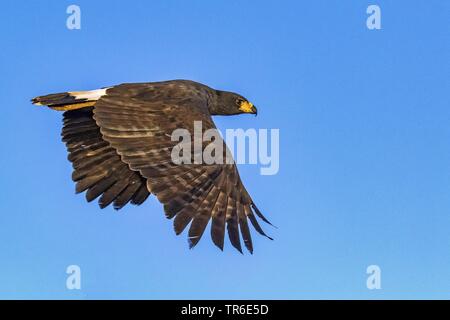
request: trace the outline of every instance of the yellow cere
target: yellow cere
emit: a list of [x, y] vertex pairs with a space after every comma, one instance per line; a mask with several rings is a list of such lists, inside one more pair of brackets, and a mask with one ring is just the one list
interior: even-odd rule
[[253, 104], [247, 101], [243, 101], [245, 102], [242, 102], [239, 108], [242, 111], [246, 113], [252, 113], [254, 111], [253, 106]]

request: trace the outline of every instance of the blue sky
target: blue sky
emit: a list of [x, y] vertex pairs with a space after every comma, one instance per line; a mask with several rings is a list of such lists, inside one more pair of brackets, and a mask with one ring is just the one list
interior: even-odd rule
[[[2, 151], [0, 159], [0, 298], [58, 298], [77, 299], [114, 298], [329, 298], [387, 299], [396, 298], [450, 298], [450, 142], [448, 1], [94, 1], [3, 1], [0, 13], [0, 90]], [[256, 203], [278, 228], [265, 227], [275, 242], [254, 235], [255, 255], [240, 255], [227, 243], [223, 254], [212, 243], [207, 234], [193, 251], [188, 249], [186, 234], [176, 237], [157, 200], [153, 197], [140, 207], [128, 206], [118, 213], [109, 207], [101, 212], [96, 203], [86, 203], [83, 195], [75, 195], [65, 148], [60, 140], [61, 114], [29, 105], [30, 97], [55, 92], [91, 89], [127, 82], [145, 82], [180, 78], [192, 79], [220, 89], [240, 92], [259, 107], [258, 117], [243, 116], [215, 119], [219, 128], [280, 128], [280, 172], [273, 176], [260, 176], [258, 165], [240, 165], [241, 176]], [[381, 6], [382, 30], [366, 29], [366, 7], [372, 3]], [[82, 290], [66, 290], [66, 267], [73, 264], [81, 266]], [[66, 7], [71, 4], [79, 4], [82, 14], [81, 30], [66, 29]], [[366, 266], [376, 264], [382, 269], [381, 290], [366, 289]]]

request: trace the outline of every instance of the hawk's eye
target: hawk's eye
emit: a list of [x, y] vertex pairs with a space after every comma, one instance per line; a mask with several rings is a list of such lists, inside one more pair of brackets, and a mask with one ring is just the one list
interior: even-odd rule
[[239, 108], [241, 105], [241, 104], [245, 101], [239, 98], [237, 99], [236, 100], [236, 104]]

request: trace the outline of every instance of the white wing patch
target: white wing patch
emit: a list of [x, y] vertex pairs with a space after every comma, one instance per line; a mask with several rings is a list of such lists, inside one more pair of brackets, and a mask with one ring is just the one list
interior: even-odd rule
[[77, 99], [86, 99], [90, 101], [95, 101], [99, 99], [106, 94], [107, 89], [109, 89], [109, 87], [107, 88], [100, 89], [87, 91], [69, 92], [69, 94]]

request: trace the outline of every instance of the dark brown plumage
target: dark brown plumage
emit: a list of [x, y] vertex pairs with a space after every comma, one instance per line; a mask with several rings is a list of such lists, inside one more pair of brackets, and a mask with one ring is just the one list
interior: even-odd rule
[[215, 245], [223, 250], [225, 229], [233, 246], [242, 253], [240, 233], [247, 249], [252, 253], [253, 249], [248, 220], [259, 234], [267, 236], [259, 225], [256, 216], [269, 223], [256, 206], [241, 181], [235, 163], [213, 164], [175, 164], [171, 158], [171, 151], [177, 143], [171, 140], [171, 133], [176, 129], [182, 128], [194, 132], [194, 121], [201, 121], [203, 131], [216, 128], [210, 115], [232, 115], [242, 113], [256, 113], [256, 108], [243, 97], [234, 93], [215, 90], [199, 83], [186, 80], [176, 80], [164, 82], [125, 84], [94, 91], [60, 93], [34, 98], [33, 103], [59, 110], [65, 110], [62, 136], [69, 153], [68, 159], [72, 162], [74, 169], [72, 178], [76, 183], [76, 193], [86, 191], [86, 200], [91, 201], [98, 198], [101, 209], [111, 204], [118, 210], [128, 203], [140, 205], [152, 192], [163, 205], [166, 216], [174, 219], [174, 230], [178, 235], [189, 226], [188, 232], [190, 248], [198, 243], [211, 219], [211, 236]]

